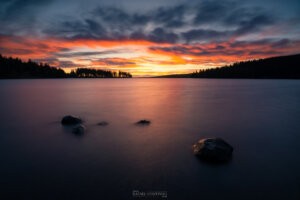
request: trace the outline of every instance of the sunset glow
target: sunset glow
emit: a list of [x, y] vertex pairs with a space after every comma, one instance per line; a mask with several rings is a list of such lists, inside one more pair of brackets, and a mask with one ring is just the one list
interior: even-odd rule
[[[79, 8], [69, 7], [65, 13], [53, 9], [60, 5], [57, 1], [45, 1], [44, 3], [18, 8], [25, 11], [12, 16], [5, 12], [2, 13], [1, 29], [0, 34], [0, 53], [6, 56], [18, 57], [24, 60], [32, 59], [37, 62], [49, 63], [51, 66], [63, 68], [66, 72], [79, 67], [89, 67], [116, 71], [120, 70], [127, 71], [136, 76], [147, 76], [193, 72], [200, 69], [212, 68], [229, 64], [238, 61], [298, 53], [300, 52], [300, 37], [299, 16], [296, 12], [297, 7], [289, 12], [276, 6], [274, 13], [270, 9], [256, 1], [250, 4], [241, 5], [234, 1], [227, 2], [211, 1], [202, 1], [191, 3], [179, 1], [178, 5], [164, 4], [150, 7], [141, 11], [133, 6], [121, 4], [117, 6], [102, 2], [91, 8], [87, 6], [78, 16], [71, 18]], [[13, 8], [13, 3], [3, 3], [3, 10]], [[48, 12], [42, 13], [41, 10], [49, 8]], [[33, 17], [37, 20], [30, 21]], [[217, 17], [222, 13], [223, 17]], [[211, 9], [217, 11], [212, 13]]]

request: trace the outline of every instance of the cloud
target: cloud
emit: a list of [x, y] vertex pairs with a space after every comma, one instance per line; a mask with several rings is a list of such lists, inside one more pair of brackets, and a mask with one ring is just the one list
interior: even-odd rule
[[194, 19], [194, 24], [198, 25], [209, 24], [220, 25], [238, 28], [257, 25], [265, 25], [270, 24], [275, 21], [276, 18], [274, 14], [268, 10], [262, 7], [258, 7], [245, 4], [238, 3], [237, 1], [222, 1], [212, 0], [210, 1], [203, 1], [196, 6], [197, 13]]
[[224, 40], [228, 39], [228, 36], [232, 35], [232, 32], [230, 31], [220, 31], [205, 29], [195, 29], [182, 33], [183, 38], [188, 42], [188, 43], [192, 41], [209, 41], [213, 40], [215, 41], [220, 40]]
[[150, 18], [156, 23], [164, 25], [167, 27], [179, 27], [183, 26], [185, 22], [183, 20], [184, 16], [186, 13], [188, 8], [184, 5], [178, 5], [176, 6], [167, 8], [163, 7], [159, 8], [156, 12], [152, 13], [152, 16], [154, 17], [149, 17], [151, 16], [150, 14], [148, 18]]
[[[234, 0], [226, 1], [208, 0], [204, 0], [187, 4], [179, 3], [171, 5], [167, 4], [147, 9], [142, 12], [131, 10], [122, 6], [116, 6], [112, 4], [108, 4], [96, 5], [92, 8], [88, 7], [80, 12], [67, 12], [62, 15], [53, 14], [49, 23], [37, 24], [33, 27], [26, 28], [26, 22], [24, 25], [12, 26], [6, 25], [13, 21], [8, 19], [4, 29], [6, 34], [14, 34], [17, 32], [15, 27], [21, 26], [22, 32], [32, 32], [32, 35], [41, 33], [43, 37], [53, 37], [72, 40], [90, 39], [101, 40], [126, 40], [137, 39], [160, 43], [169, 43], [223, 41], [230, 38], [247, 36], [248, 34], [257, 33], [276, 23], [279, 17], [275, 17], [274, 13], [270, 12], [266, 8], [244, 3], [239, 3]], [[8, 1], [3, 1], [5, 6], [2, 13], [14, 13], [17, 8], [23, 10], [24, 19], [34, 14], [34, 18], [38, 18], [39, 15], [43, 15], [42, 10], [36, 11], [37, 9], [49, 4], [58, 5], [58, 1], [54, 0], [44, 0], [40, 1], [30, 0], [25, 1], [15, 0], [13, 4]], [[29, 20], [33, 22], [36, 20]], [[41, 23], [40, 21], [35, 23]]]
[[275, 21], [276, 20], [272, 17], [265, 14], [260, 14], [258, 15], [257, 15], [245, 20], [246, 21], [242, 21], [238, 24], [239, 26], [239, 28], [235, 31], [235, 35], [242, 35], [244, 34], [256, 32], [269, 25], [273, 24]]
[[262, 8], [258, 9], [250, 6], [244, 6], [232, 1], [227, 2], [212, 0], [206, 0], [194, 5], [182, 4], [166, 7], [161, 7], [144, 13], [134, 12], [130, 12], [120, 8], [103, 6], [97, 7], [87, 14], [74, 18], [68, 18], [59, 20], [44, 30], [42, 33], [65, 39], [75, 40], [82, 39], [113, 40], [145, 40], [160, 43], [174, 43], [207, 41], [223, 41], [235, 37], [239, 37], [258, 32], [263, 30], [276, 22], [277, 18], [271, 13]]
[[35, 51], [30, 50], [32, 49], [22, 48], [6, 48], [0, 47], [0, 53], [6, 55], [20, 55], [18, 54], [25, 55], [29, 55], [33, 53]]
[[[158, 43], [165, 43], [163, 42], [171, 43], [175, 43], [178, 39], [178, 35], [174, 33], [166, 31], [164, 28], [159, 27], [159, 28], [154, 29], [151, 33], [147, 35], [143, 34], [140, 34], [138, 38], [140, 39], [147, 40]], [[138, 39], [134, 37], [137, 36], [133, 34], [132, 36], [131, 34], [131, 39]]]
[[221, 1], [213, 0], [211, 1], [203, 1], [197, 5], [195, 6], [196, 10], [196, 15], [193, 21], [194, 24], [197, 25], [220, 22], [221, 21], [229, 14], [231, 9], [231, 11], [238, 6], [237, 5], [234, 1]]
[[134, 24], [133, 22], [135, 22], [137, 24], [141, 23], [144, 20], [137, 15], [133, 16], [121, 9], [113, 7], [102, 7], [102, 6], [97, 8], [92, 12], [93, 16], [100, 20], [104, 22], [107, 22], [108, 26], [110, 24], [116, 25], [120, 27]]
[[[214, 0], [206, 0], [190, 2], [178, 1], [173, 4], [171, 0], [164, 3], [155, 2], [155, 6], [148, 6], [149, 8], [131, 10], [129, 6], [135, 4], [142, 5], [142, 2], [130, 1], [126, 4], [117, 5], [112, 3], [99, 2], [91, 0], [82, 9], [77, 7], [81, 1], [77, 0], [71, 2], [63, 2], [56, 0], [13, 0], [15, 1], [1, 0], [0, 16], [2, 27], [0, 33], [12, 35], [18, 34], [42, 37], [56, 37], [66, 39], [83, 39], [120, 40], [134, 38], [138, 36], [146, 40], [162, 42], [179, 43], [183, 41], [195, 41], [199, 40], [228, 38], [230, 33], [234, 38], [255, 32], [262, 31], [267, 27], [276, 23], [282, 16], [276, 16], [275, 12], [266, 9], [265, 7], [249, 3], [242, 3], [235, 0], [220, 1]], [[292, 12], [291, 16], [296, 16]], [[62, 6], [67, 9], [61, 9]]]
[[119, 67], [138, 70], [142, 67], [141, 71], [149, 73], [153, 70], [160, 70], [170, 66], [183, 68], [188, 66], [202, 64], [216, 66], [223, 62], [231, 62], [251, 58], [256, 58], [293, 53], [299, 53], [300, 18], [297, 9], [298, 2], [293, 0], [290, 6], [284, 0], [276, 0], [276, 5], [269, 0], [263, 1], [256, 0], [250, 1], [224, 0], [197, 0], [193, 1], [183, 0], [154, 0], [150, 2], [145, 0], [112, 1], [98, 0], [74, 0], [70, 1], [50, 0], [0, 0], [0, 53], [10, 56], [16, 56], [25, 60], [29, 58], [66, 68], [79, 66], [83, 63], [89, 65], [105, 65], [113, 69]]
[[38, 32], [38, 28], [36, 27], [38, 19], [41, 14], [41, 10], [54, 1], [52, 0], [40, 0], [42, 1], [36, 0], [0, 0], [0, 26], [1, 24], [0, 34], [13, 34], [22, 35], [35, 34]]
[[47, 35], [51, 35], [52, 37], [56, 37], [66, 39], [80, 39], [84, 38], [97, 39], [97, 38], [108, 39], [106, 30], [101, 23], [91, 19], [85, 19], [81, 20], [75, 19], [71, 19], [69, 20], [59, 20], [58, 22], [54, 22], [51, 26], [42, 31], [43, 33]]
[[70, 68], [79, 67], [83, 67], [84, 65], [75, 64], [73, 61], [59, 61], [58, 63], [58, 67], [65, 68]]
[[124, 66], [133, 65], [137, 64], [129, 59], [113, 57], [114, 58], [102, 58], [92, 61], [92, 64], [96, 65], [100, 65], [117, 66]]
[[50, 4], [53, 0], [6, 0], [1, 0], [0, 3], [1, 7], [3, 7], [3, 9], [1, 9], [0, 15], [2, 20], [19, 19], [21, 18], [19, 17], [25, 17], [33, 14], [37, 12], [37, 9], [43, 6]]
[[221, 43], [220, 42], [201, 44], [187, 45], [182, 44], [167, 46], [169, 47], [153, 46], [149, 47], [149, 51], [153, 53], [172, 55], [192, 56], [192, 58], [205, 56], [203, 57], [211, 56], [215, 57], [234, 56], [243, 56], [251, 59], [254, 55], [259, 57], [263, 56], [274, 55], [287, 54], [294, 51], [299, 48], [296, 46], [300, 44], [300, 40], [298, 41], [291, 42], [287, 39], [282, 39], [278, 40], [269, 38], [271, 39], [256, 40], [254, 41], [234, 41], [230, 42], [226, 41]]
[[278, 41], [273, 43], [272, 46], [274, 48], [285, 48], [291, 45], [292, 41], [288, 39], [282, 39]]
[[108, 50], [104, 51], [92, 51], [76, 52], [62, 52], [54, 53], [53, 55], [60, 58], [65, 58], [82, 57], [98, 55], [102, 55], [113, 54], [121, 52], [122, 51], [112, 50]]
[[46, 63], [53, 67], [66, 68], [72, 68], [81, 67], [85, 67], [85, 65], [82, 65], [69, 60], [59, 60], [58, 58], [54, 57], [45, 57], [47, 58], [37, 59], [33, 59], [34, 62], [41, 63]]
[[104, 7], [102, 6], [97, 8], [92, 12], [95, 17], [100, 20], [107, 23], [109, 25], [116, 25], [120, 28], [125, 28], [129, 25], [130, 26], [143, 26], [149, 22], [168, 27], [180, 26], [184, 24], [183, 19], [184, 15], [188, 8], [182, 4], [174, 6], [166, 7], [160, 7], [157, 9], [142, 13], [138, 13], [136, 12], [130, 13], [115, 7]]
[[[179, 39], [177, 33], [173, 32], [172, 28], [182, 26], [184, 23], [182, 19], [186, 8], [182, 5], [174, 7], [166, 8], [160, 8], [157, 10], [142, 14], [138, 13], [128, 13], [121, 9], [110, 7], [99, 7], [95, 9], [86, 16], [79, 19], [74, 19], [70, 18], [53, 22], [49, 27], [42, 31], [45, 34], [60, 38], [73, 40], [80, 39], [116, 40], [130, 40], [135, 39], [146, 40], [156, 42], [167, 42], [174, 43]], [[153, 29], [147, 29], [147, 24], [153, 24]]]

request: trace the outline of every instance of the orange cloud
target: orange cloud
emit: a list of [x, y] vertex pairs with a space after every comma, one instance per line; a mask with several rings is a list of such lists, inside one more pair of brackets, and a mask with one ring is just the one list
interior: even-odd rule
[[[235, 62], [245, 60], [262, 58], [286, 54], [291, 54], [295, 52], [300, 52], [300, 41], [290, 41], [286, 40], [276, 41], [267, 40], [249, 41], [237, 41], [233, 39], [225, 42], [219, 42], [187, 44], [178, 44], [158, 43], [142, 40], [102, 40], [88, 39], [66, 40], [51, 38], [40, 39], [8, 36], [0, 36], [0, 45], [1, 43], [0, 53], [7, 56], [18, 57], [22, 59], [30, 59], [39, 60], [43, 62], [49, 61], [53, 66], [68, 67], [80, 67], [85, 66], [94, 67], [104, 67], [107, 69], [117, 70], [120, 68], [125, 69], [136, 75], [140, 75], [178, 73], [185, 73], [202, 68], [210, 68], [224, 65]], [[119, 55], [112, 53], [112, 57], [99, 56], [95, 58], [79, 59], [76, 56], [72, 57], [58, 57], [63, 53], [73, 51], [79, 48], [89, 49], [92, 52], [99, 48], [110, 50], [114, 50], [121, 47], [133, 50], [133, 52], [129, 51]]]
[[90, 62], [94, 65], [98, 65], [111, 66], [130, 66], [135, 65], [135, 64], [134, 60], [127, 59], [123, 58], [118, 58], [115, 57], [111, 58], [101, 58], [95, 61]]
[[155, 43], [143, 40], [121, 40], [123, 41], [115, 40], [98, 40], [88, 39], [68, 40], [64, 40], [52, 38], [44, 39], [37, 39], [20, 37], [12, 36], [14, 37], [6, 36], [0, 36], [0, 42], [2, 47], [2, 51], [4, 54], [8, 54], [12, 56], [17, 56], [23, 58], [35, 58], [47, 56], [50, 53], [55, 53], [61, 51], [65, 49], [70, 49], [78, 47], [82, 47], [95, 48], [99, 47], [108, 48], [124, 46], [147, 46], [154, 45]]

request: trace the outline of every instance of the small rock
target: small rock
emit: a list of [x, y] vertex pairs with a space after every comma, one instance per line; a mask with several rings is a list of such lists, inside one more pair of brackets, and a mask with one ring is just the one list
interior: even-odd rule
[[80, 124], [76, 126], [72, 129], [72, 131], [73, 133], [79, 135], [80, 135], [84, 134], [85, 130], [86, 129], [84, 125]]
[[208, 139], [203, 139], [199, 140], [196, 144], [193, 145], [193, 151], [195, 155], [204, 160], [211, 162], [219, 163], [220, 162], [225, 162], [231, 159], [232, 153], [234, 148], [222, 139], [220, 138], [206, 138]]
[[98, 123], [97, 124], [97, 125], [102, 126], [107, 126], [109, 123], [105, 121], [103, 121]]
[[73, 116], [69, 115], [66, 116], [65, 115], [61, 121], [62, 124], [65, 125], [74, 125], [82, 123], [82, 120], [78, 117]]
[[135, 123], [138, 125], [150, 125], [151, 122], [148, 120], [145, 119], [141, 120]]

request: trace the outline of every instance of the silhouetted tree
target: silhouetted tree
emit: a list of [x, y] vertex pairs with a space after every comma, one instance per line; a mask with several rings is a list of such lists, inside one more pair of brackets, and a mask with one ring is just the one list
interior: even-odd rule
[[51, 67], [47, 64], [38, 64], [29, 60], [27, 61], [29, 62], [24, 62], [17, 58], [5, 57], [0, 54], [0, 78], [63, 78], [67, 77], [67, 74], [61, 69], [53, 67]]
[[133, 76], [129, 73], [119, 71], [119, 73], [106, 70], [95, 69], [87, 68], [79, 68], [75, 70], [71, 70], [70, 74], [66, 74], [63, 70], [59, 68], [51, 67], [47, 64], [42, 63], [38, 64], [30, 60], [28, 62], [24, 62], [17, 58], [5, 57], [0, 54], [0, 78], [130, 78]]
[[133, 76], [129, 73], [120, 71], [118, 73], [118, 78], [130, 78]]
[[297, 55], [277, 57], [264, 59], [244, 61], [245, 62], [237, 62], [231, 65], [212, 69], [200, 70], [188, 75], [188, 77], [197, 78], [291, 78], [300, 79], [300, 68], [299, 64], [300, 58], [300, 54]]

